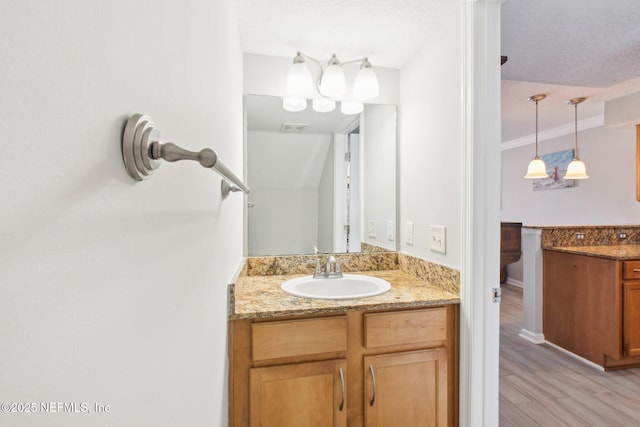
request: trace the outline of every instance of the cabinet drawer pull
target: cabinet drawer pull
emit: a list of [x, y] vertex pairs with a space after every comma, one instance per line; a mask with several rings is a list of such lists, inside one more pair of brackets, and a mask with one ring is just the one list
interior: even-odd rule
[[373, 392], [372, 398], [369, 403], [371, 407], [372, 406], [375, 404], [376, 394], [376, 385], [374, 369], [372, 365], [369, 366], [369, 367], [371, 378], [372, 378]]
[[341, 402], [339, 406], [339, 411], [342, 411], [344, 407], [345, 397], [345, 385], [344, 380], [343, 369], [339, 367], [339, 373], [341, 384], [342, 397]]
[[635, 268], [634, 267], [633, 272], [638, 273], [640, 273], [640, 268]]

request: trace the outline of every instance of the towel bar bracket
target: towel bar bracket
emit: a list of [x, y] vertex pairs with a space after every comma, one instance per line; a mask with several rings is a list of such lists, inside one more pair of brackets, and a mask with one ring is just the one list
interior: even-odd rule
[[[202, 166], [216, 171], [224, 178], [221, 184], [222, 197], [226, 198], [231, 191], [242, 191], [249, 194], [250, 189], [221, 162], [214, 150], [206, 148], [198, 152], [186, 150], [172, 143], [161, 143], [159, 133], [149, 116], [134, 113], [127, 122], [122, 139], [122, 154], [126, 170], [133, 179], [140, 181], [146, 179], [160, 166], [161, 160], [172, 162], [183, 160], [193, 160], [199, 162]], [[231, 185], [227, 180], [231, 181], [235, 185]]]

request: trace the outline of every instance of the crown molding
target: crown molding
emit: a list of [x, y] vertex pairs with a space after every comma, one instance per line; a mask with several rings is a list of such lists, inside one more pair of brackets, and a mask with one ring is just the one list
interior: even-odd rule
[[[538, 142], [563, 136], [569, 135], [574, 133], [574, 123], [570, 123], [564, 125], [549, 129], [538, 133]], [[535, 143], [535, 134], [525, 136], [501, 143], [501, 151], [504, 151]], [[578, 131], [605, 126], [604, 114], [600, 114], [600, 115], [578, 121]]]

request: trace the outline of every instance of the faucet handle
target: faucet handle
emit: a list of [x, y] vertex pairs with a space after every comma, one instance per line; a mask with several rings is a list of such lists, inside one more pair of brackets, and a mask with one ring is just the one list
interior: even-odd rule
[[320, 258], [316, 258], [316, 259], [307, 260], [306, 263], [308, 264], [315, 265], [315, 269], [314, 276], [321, 274], [322, 274], [322, 272], [320, 262]]

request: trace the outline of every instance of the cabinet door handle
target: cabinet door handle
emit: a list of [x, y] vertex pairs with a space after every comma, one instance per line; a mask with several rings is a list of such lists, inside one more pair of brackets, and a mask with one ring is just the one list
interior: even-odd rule
[[372, 398], [369, 403], [371, 407], [372, 406], [375, 404], [376, 396], [376, 383], [374, 369], [372, 365], [369, 366], [370, 374], [372, 379], [373, 391]]
[[640, 269], [636, 268], [635, 269], [634, 267], [633, 272], [640, 272]]
[[339, 406], [339, 411], [342, 411], [344, 407], [345, 397], [345, 385], [344, 380], [343, 369], [339, 367], [339, 373], [341, 384], [341, 389], [342, 395], [341, 402]]

